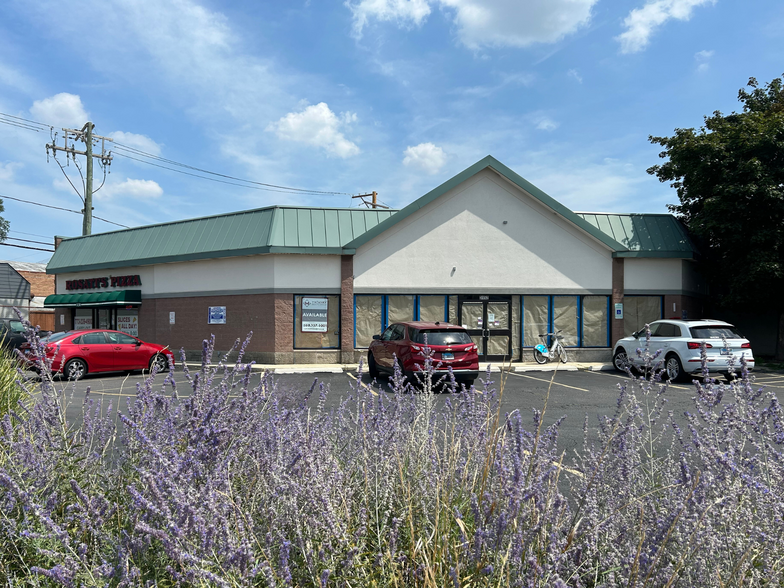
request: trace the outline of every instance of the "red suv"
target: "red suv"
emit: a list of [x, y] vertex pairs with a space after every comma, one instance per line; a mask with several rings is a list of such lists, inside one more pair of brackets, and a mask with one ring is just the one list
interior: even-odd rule
[[435, 371], [446, 372], [450, 367], [456, 377], [470, 386], [479, 375], [479, 361], [477, 347], [465, 329], [453, 324], [437, 322], [403, 322], [391, 324], [380, 336], [375, 334], [368, 350], [368, 368], [370, 376], [376, 379], [381, 371], [393, 373], [395, 359], [399, 364], [403, 373], [410, 381], [412, 374], [422, 369], [425, 361], [424, 349], [427, 338], [427, 346], [433, 351], [433, 366]]

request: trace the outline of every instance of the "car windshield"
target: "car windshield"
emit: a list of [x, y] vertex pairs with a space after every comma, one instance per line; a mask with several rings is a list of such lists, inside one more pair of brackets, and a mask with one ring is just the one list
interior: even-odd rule
[[25, 332], [25, 328], [21, 321], [15, 320], [11, 320], [9, 323], [10, 330], [14, 333], [23, 333]]
[[55, 342], [60, 340], [73, 333], [67, 332], [61, 332], [53, 333], [41, 339], [42, 342], [49, 343]]
[[468, 344], [472, 343], [472, 339], [465, 331], [453, 329], [427, 329], [423, 330], [415, 330], [412, 335], [412, 342], [425, 344], [425, 337], [427, 337], [427, 345], [443, 345]]
[[719, 339], [723, 337], [727, 339], [740, 339], [744, 338], [734, 327], [726, 325], [707, 325], [709, 326], [691, 327], [690, 331], [692, 338], [705, 339]]

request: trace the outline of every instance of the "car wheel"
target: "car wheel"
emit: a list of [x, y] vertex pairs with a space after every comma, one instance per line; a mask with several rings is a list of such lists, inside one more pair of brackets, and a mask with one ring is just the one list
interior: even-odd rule
[[685, 376], [683, 368], [678, 356], [674, 354], [671, 354], [666, 357], [664, 374], [670, 381], [675, 382], [682, 381]]
[[65, 366], [64, 373], [68, 380], [77, 380], [82, 378], [87, 375], [88, 371], [87, 365], [83, 359], [71, 359]]
[[620, 347], [614, 352], [613, 358], [613, 364], [616, 370], [620, 371], [625, 372], [628, 367], [630, 367], [630, 363], [626, 352], [624, 348]]
[[368, 352], [368, 372], [371, 378], [376, 379], [379, 377], [379, 370], [373, 354], [372, 352]]
[[548, 359], [542, 352], [535, 348], [534, 347], [533, 354], [534, 358], [537, 363], [541, 364], [545, 364], [548, 360]]
[[151, 358], [149, 366], [151, 372], [153, 367], [157, 366], [158, 372], [164, 372], [168, 370], [169, 366], [168, 358], [163, 354], [157, 353]]

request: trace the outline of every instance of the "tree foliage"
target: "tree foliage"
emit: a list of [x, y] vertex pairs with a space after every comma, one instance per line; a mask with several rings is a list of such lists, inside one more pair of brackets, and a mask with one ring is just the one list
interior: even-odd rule
[[650, 142], [664, 146], [660, 157], [669, 160], [646, 171], [675, 188], [681, 204], [668, 206], [687, 226], [698, 242], [702, 255], [703, 270], [720, 303], [736, 305], [746, 303], [771, 305], [779, 311], [784, 311], [784, 298], [780, 295], [784, 287], [784, 84], [779, 77], [761, 88], [755, 78], [749, 78], [748, 90], [740, 89], [738, 98], [743, 106], [742, 112], [725, 115], [718, 111], [706, 117], [700, 129], [677, 129], [672, 137], [649, 137]]
[[[0, 244], [6, 241], [10, 224], [7, 220], [0, 216]], [[0, 213], [4, 212], [4, 208], [2, 199], [0, 199]]]

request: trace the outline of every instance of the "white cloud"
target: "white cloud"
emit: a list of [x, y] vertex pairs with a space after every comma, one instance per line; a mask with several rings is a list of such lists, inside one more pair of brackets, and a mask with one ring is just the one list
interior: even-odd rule
[[714, 54], [714, 50], [703, 50], [696, 53], [694, 57], [698, 65], [697, 70], [701, 72], [708, 70], [710, 66], [709, 62], [711, 58]]
[[0, 181], [12, 182], [14, 176], [15, 170], [23, 167], [23, 164], [18, 162], [8, 162], [4, 164], [0, 162]]
[[364, 29], [371, 17], [381, 21], [396, 21], [399, 26], [419, 26], [432, 11], [427, 0], [361, 0], [357, 3], [345, 2], [346, 6], [352, 11], [354, 19], [353, 28], [353, 33], [356, 38], [361, 38]]
[[363, 0], [357, 4], [346, 3], [353, 12], [355, 36], [359, 36], [371, 19], [397, 22], [399, 26], [421, 25], [431, 11], [431, 6], [442, 6], [452, 15], [460, 41], [468, 47], [475, 49], [484, 46], [507, 46], [522, 47], [537, 43], [553, 43], [587, 25], [591, 18], [591, 10], [596, 0]]
[[[161, 151], [161, 146], [147, 136], [138, 134], [116, 131], [109, 134], [109, 136], [117, 142], [154, 155], [160, 155]], [[111, 144], [109, 144], [106, 149], [111, 149]]]
[[157, 182], [150, 180], [138, 180], [129, 178], [119, 183], [104, 185], [98, 192], [94, 192], [94, 197], [98, 200], [103, 200], [116, 199], [125, 197], [131, 200], [153, 200], [163, 196], [163, 190]]
[[655, 30], [671, 19], [681, 20], [685, 21], [691, 19], [693, 8], [706, 4], [713, 4], [716, 0], [649, 0], [643, 7], [632, 10], [626, 18], [623, 24], [627, 30], [616, 38], [621, 44], [621, 53], [633, 53], [641, 51], [649, 44], [651, 36]]
[[539, 116], [535, 118], [536, 124], [536, 128], [540, 130], [549, 131], [555, 130], [560, 124], [546, 116]]
[[582, 76], [579, 73], [576, 69], [569, 69], [567, 73], [568, 76], [576, 80], [577, 82], [582, 84], [583, 80]]
[[60, 93], [51, 97], [36, 101], [30, 109], [31, 116], [39, 122], [57, 127], [77, 128], [81, 129], [89, 119], [89, 115], [82, 104], [80, 96], [67, 93]]
[[291, 112], [275, 123], [271, 123], [267, 128], [268, 132], [273, 130], [280, 139], [308, 144], [324, 149], [328, 154], [343, 158], [351, 157], [360, 153], [359, 147], [344, 136], [340, 129], [356, 121], [358, 117], [353, 113], [342, 113], [340, 117], [331, 111], [325, 102], [306, 107], [302, 112]]
[[443, 149], [429, 142], [407, 147], [404, 153], [403, 164], [408, 167], [412, 167], [422, 170], [431, 175], [437, 173], [443, 166], [446, 163], [447, 157]]

